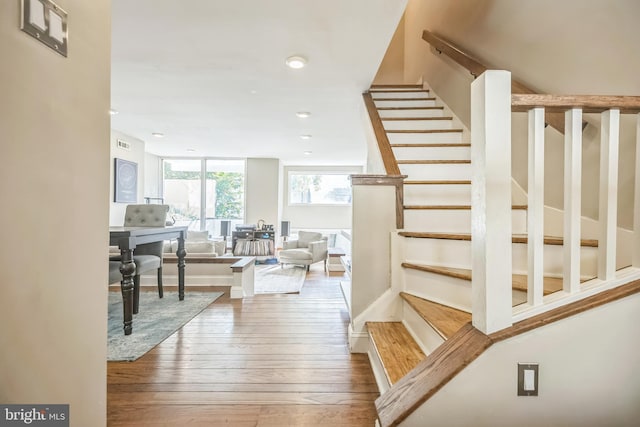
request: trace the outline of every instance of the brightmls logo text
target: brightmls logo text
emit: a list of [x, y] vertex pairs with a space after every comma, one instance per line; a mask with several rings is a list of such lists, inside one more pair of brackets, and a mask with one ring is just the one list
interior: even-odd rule
[[0, 405], [0, 427], [9, 426], [20, 426], [31, 425], [41, 427], [69, 427], [69, 405], [17, 405]]

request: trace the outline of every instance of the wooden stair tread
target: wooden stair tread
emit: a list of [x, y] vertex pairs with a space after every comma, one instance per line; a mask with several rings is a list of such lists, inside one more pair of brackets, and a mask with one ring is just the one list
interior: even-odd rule
[[426, 356], [401, 322], [366, 322], [367, 327], [372, 341], [381, 360], [388, 379], [391, 385], [395, 383], [407, 374], [419, 363], [424, 360]]
[[421, 298], [404, 292], [400, 292], [400, 296], [445, 340], [452, 336], [463, 326], [467, 323], [471, 322], [471, 314], [466, 312]]
[[488, 348], [491, 344], [489, 337], [476, 329], [470, 324], [466, 324], [456, 334], [441, 345], [423, 361], [408, 375], [403, 378], [377, 399], [375, 403], [381, 427], [396, 426], [417, 408], [434, 394]]
[[407, 107], [377, 107], [377, 110], [430, 110], [442, 110], [445, 108], [442, 106], [438, 106], [418, 107], [414, 107], [411, 106]]
[[436, 160], [430, 159], [432, 160], [425, 160], [405, 159], [397, 160], [397, 164], [426, 164], [424, 165], [431, 164], [470, 164], [472, 160], [450, 160], [444, 159], [440, 160], [440, 159]]
[[402, 98], [395, 98], [391, 97], [393, 98], [374, 98], [374, 101], [434, 101], [437, 99], [434, 97], [422, 97]]
[[443, 116], [439, 117], [399, 117], [381, 118], [382, 121], [433, 121], [444, 120], [448, 121], [453, 120], [453, 117], [449, 116]]
[[396, 143], [397, 144], [389, 144], [394, 148], [421, 148], [444, 147], [469, 147], [472, 145], [469, 143], [422, 143], [416, 144], [404, 143], [400, 144]]
[[[468, 269], [452, 268], [448, 267], [434, 266], [403, 262], [402, 267], [446, 276], [471, 281], [472, 279], [472, 270]], [[563, 289], [563, 279], [554, 277], [543, 277], [543, 295], [548, 295]], [[512, 289], [526, 292], [528, 279], [527, 275], [513, 274], [512, 277]], [[584, 279], [580, 281], [584, 283]]]
[[410, 88], [423, 89], [423, 86], [418, 84], [373, 84], [369, 87], [372, 88], [403, 88], [405, 89]]
[[381, 94], [388, 93], [392, 94], [401, 93], [411, 93], [422, 92], [426, 94], [427, 94], [431, 91], [427, 89], [417, 88], [406, 88], [402, 89], [386, 88], [378, 88], [374, 90], [370, 90], [369, 93], [376, 94]]
[[421, 134], [444, 133], [461, 133], [464, 131], [461, 129], [430, 129], [422, 130], [418, 129], [416, 130], [386, 130], [387, 133], [398, 133], [407, 134], [416, 133]]
[[[471, 234], [465, 233], [448, 233], [426, 232], [400, 231], [399, 235], [404, 237], [413, 238], [428, 238], [448, 240], [460, 240], [471, 241]], [[563, 238], [552, 236], [544, 236], [544, 244], [553, 245], [563, 245]], [[581, 239], [581, 246], [586, 247], [598, 247], [598, 241], [593, 239]], [[515, 234], [512, 238], [512, 243], [521, 243], [528, 244], [528, 238], [524, 235]]]
[[[404, 205], [404, 209], [411, 210], [468, 210], [472, 209], [470, 205]], [[514, 210], [526, 210], [528, 206], [524, 205], [513, 205], [512, 208]], [[458, 239], [461, 240], [466, 240], [464, 239]]]
[[406, 185], [450, 185], [448, 184], [457, 185], [470, 185], [472, 181], [468, 180], [405, 180], [404, 183]]

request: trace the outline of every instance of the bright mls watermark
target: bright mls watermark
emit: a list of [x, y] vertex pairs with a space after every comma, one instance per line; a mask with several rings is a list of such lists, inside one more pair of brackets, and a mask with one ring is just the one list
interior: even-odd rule
[[69, 404], [41, 405], [25, 404], [27, 405], [12, 404], [14, 405], [0, 405], [0, 427], [11, 426], [21, 426], [28, 425], [42, 427], [69, 427]]

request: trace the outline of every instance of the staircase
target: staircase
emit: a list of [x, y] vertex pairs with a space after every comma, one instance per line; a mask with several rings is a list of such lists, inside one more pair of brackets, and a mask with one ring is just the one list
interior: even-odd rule
[[[390, 321], [366, 321], [370, 346], [368, 353], [381, 394], [377, 402], [381, 425], [396, 425], [421, 402], [429, 397], [492, 344], [492, 339], [472, 326], [472, 286], [471, 148], [469, 132], [437, 97], [419, 85], [373, 86], [369, 90], [400, 173], [404, 175], [402, 207], [405, 226], [394, 235], [396, 251], [392, 258], [391, 271], [392, 287], [401, 290], [397, 295], [400, 309], [389, 314]], [[511, 305], [515, 307], [531, 301], [532, 292], [528, 292], [530, 259], [527, 206], [513, 204], [511, 210], [511, 270]], [[564, 252], [562, 236], [544, 236], [542, 250], [544, 266], [540, 299], [563, 290]], [[579, 274], [581, 283], [596, 278], [599, 246], [596, 239], [582, 239], [579, 243]], [[420, 396], [402, 396], [410, 407], [405, 407], [397, 398], [400, 389], [415, 387], [417, 380], [426, 382]], [[392, 405], [404, 408], [391, 410]]]

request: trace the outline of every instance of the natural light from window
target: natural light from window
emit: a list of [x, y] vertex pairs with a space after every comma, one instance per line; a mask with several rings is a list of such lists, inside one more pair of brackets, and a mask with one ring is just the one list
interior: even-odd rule
[[290, 205], [347, 205], [351, 204], [351, 187], [349, 178], [349, 174], [339, 173], [322, 173], [291, 171], [288, 175], [288, 199]]

